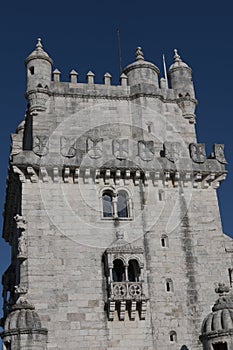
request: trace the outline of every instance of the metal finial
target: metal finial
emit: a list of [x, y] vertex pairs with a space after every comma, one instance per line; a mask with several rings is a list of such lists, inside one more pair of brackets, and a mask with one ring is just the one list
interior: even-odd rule
[[174, 58], [175, 62], [181, 62], [182, 61], [180, 56], [177, 51], [177, 49], [174, 49]]
[[37, 42], [36, 48], [38, 49], [42, 49], [43, 46], [42, 46], [41, 42], [41, 38], [39, 38], [38, 37]]
[[141, 47], [137, 47], [135, 57], [136, 55], [136, 60], [144, 60], [144, 55], [142, 51], [142, 48]]

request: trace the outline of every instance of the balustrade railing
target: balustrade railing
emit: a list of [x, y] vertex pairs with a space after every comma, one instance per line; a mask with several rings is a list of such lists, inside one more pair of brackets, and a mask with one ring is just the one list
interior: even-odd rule
[[122, 282], [111, 282], [110, 285], [110, 298], [114, 300], [134, 300], [139, 299], [143, 296], [142, 289], [142, 282], [132, 282], [124, 281]]

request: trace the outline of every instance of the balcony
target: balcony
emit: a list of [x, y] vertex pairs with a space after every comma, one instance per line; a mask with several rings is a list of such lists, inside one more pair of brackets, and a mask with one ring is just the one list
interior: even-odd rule
[[133, 282], [123, 281], [121, 282], [110, 282], [109, 288], [108, 311], [109, 319], [113, 321], [115, 311], [117, 311], [120, 320], [124, 320], [125, 316], [126, 310], [128, 310], [130, 319], [134, 321], [136, 314], [138, 310], [140, 319], [145, 319], [146, 313], [146, 307], [147, 299], [143, 293], [142, 282]]

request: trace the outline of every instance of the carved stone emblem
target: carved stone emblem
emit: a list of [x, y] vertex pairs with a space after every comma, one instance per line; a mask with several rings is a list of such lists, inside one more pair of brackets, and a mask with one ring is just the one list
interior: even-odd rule
[[165, 157], [172, 162], [174, 162], [179, 159], [180, 153], [180, 143], [178, 142], [166, 142], [164, 143]]
[[193, 161], [197, 163], [204, 163], [206, 159], [206, 157], [205, 144], [197, 144], [194, 143], [190, 144], [190, 155]]
[[149, 161], [153, 159], [154, 155], [154, 145], [153, 141], [138, 141], [138, 148], [139, 156], [142, 160]]
[[19, 285], [15, 286], [15, 293], [20, 295], [21, 294], [27, 294], [28, 290], [29, 289], [25, 286], [22, 286]]
[[90, 158], [97, 159], [101, 157], [102, 156], [103, 148], [103, 140], [102, 138], [94, 139], [88, 138], [87, 141], [87, 152]]
[[48, 140], [48, 136], [34, 136], [33, 141], [33, 149], [34, 153], [40, 156], [43, 156], [47, 154], [49, 149]]
[[224, 151], [224, 144], [214, 144], [214, 155], [215, 159], [219, 161], [219, 162], [223, 164], [227, 164], [227, 162], [225, 158]]
[[63, 137], [63, 135], [60, 139], [60, 151], [62, 156], [70, 158], [74, 157], [76, 154], [77, 147], [76, 144], [76, 138], [72, 137]]
[[121, 139], [117, 140], [113, 140], [112, 145], [113, 151], [113, 155], [118, 159], [126, 159], [128, 157], [129, 149], [128, 142], [129, 144], [128, 139]]
[[17, 213], [14, 217], [14, 219], [16, 223], [17, 228], [23, 230], [27, 229], [26, 228], [26, 224], [27, 224], [25, 217], [18, 214]]

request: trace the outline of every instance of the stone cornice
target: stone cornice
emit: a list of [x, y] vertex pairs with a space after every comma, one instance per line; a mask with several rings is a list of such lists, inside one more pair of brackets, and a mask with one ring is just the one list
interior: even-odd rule
[[48, 331], [46, 328], [32, 329], [34, 328], [22, 328], [20, 329], [16, 328], [8, 331], [4, 331], [0, 333], [1, 338], [3, 339], [5, 337], [14, 335], [31, 334], [38, 334], [47, 335]]

